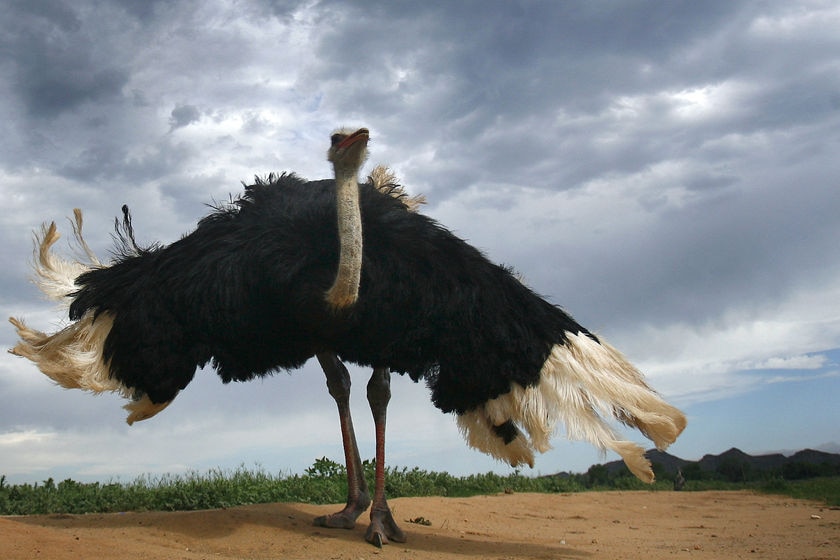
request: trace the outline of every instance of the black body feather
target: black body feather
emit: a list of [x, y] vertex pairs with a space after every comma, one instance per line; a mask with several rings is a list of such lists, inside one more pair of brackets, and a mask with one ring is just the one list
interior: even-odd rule
[[359, 185], [364, 239], [362, 275], [358, 302], [347, 310], [334, 312], [323, 299], [335, 276], [339, 251], [334, 180], [306, 181], [290, 173], [248, 186], [241, 198], [203, 218], [194, 232], [166, 247], [127, 251], [108, 267], [94, 269], [78, 277], [69, 318], [78, 319], [87, 312], [109, 312], [114, 322], [103, 351], [112, 375], [127, 386], [146, 393], [154, 403], [169, 401], [192, 380], [196, 367], [211, 363], [224, 381], [246, 380], [280, 369], [297, 368], [318, 351], [335, 350], [343, 360], [374, 367], [387, 367], [428, 383], [435, 405], [444, 411], [462, 413], [510, 390], [511, 381], [526, 386], [538, 383], [542, 366], [553, 345], [565, 342], [565, 332], [591, 334], [560, 309], [533, 293], [504, 268], [489, 262], [483, 254], [426, 216], [407, 211], [403, 203], [368, 184]]

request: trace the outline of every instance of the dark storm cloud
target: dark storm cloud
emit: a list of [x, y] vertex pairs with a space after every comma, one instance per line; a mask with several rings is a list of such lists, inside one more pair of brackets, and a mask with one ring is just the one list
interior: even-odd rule
[[3, 48], [15, 67], [12, 79], [13, 88], [28, 115], [40, 118], [51, 118], [89, 102], [102, 102], [118, 97], [128, 80], [128, 72], [104, 60], [95, 39], [84, 34], [78, 15], [62, 4], [47, 2], [43, 9], [33, 10], [34, 3], [13, 3], [12, 12], [5, 16]]
[[75, 60], [61, 56], [56, 56], [50, 60], [36, 61], [44, 67], [45, 73], [29, 74], [22, 72], [20, 78], [21, 95], [26, 101], [26, 110], [31, 116], [46, 117], [53, 117], [65, 111], [71, 110], [83, 103], [101, 101], [118, 96], [127, 81], [125, 72], [112, 68], [91, 73], [85, 65], [78, 65]]
[[168, 4], [173, 4], [175, 0], [145, 0], [141, 1], [129, 0], [112, 0], [113, 3], [123, 8], [126, 12], [142, 22], [147, 23], [152, 23], [155, 18], [158, 6], [164, 6]]
[[189, 146], [162, 139], [147, 148], [142, 155], [130, 155], [126, 147], [105, 141], [92, 146], [77, 154], [73, 161], [55, 170], [58, 175], [82, 182], [95, 182], [102, 181], [108, 183], [118, 181], [125, 185], [138, 185], [178, 172], [183, 162], [193, 153]]
[[193, 105], [186, 104], [176, 106], [171, 112], [169, 121], [172, 130], [183, 127], [198, 121], [201, 116], [199, 109]]
[[9, 29], [20, 25], [22, 21], [28, 23], [34, 20], [41, 20], [55, 26], [62, 31], [76, 31], [80, 26], [80, 20], [75, 10], [66, 3], [59, 0], [45, 0], [35, 3], [24, 0], [10, 0], [5, 7]]
[[[520, 183], [553, 190], [574, 188], [605, 172], [633, 173], [670, 158], [694, 157], [699, 147], [725, 134], [753, 132], [830, 116], [833, 87], [826, 91], [827, 80], [837, 80], [829, 65], [823, 72], [803, 69], [799, 61], [812, 54], [816, 59], [830, 56], [818, 42], [797, 44], [793, 55], [787, 41], [750, 36], [750, 27], [766, 5], [717, 2], [638, 3], [607, 6], [587, 3], [483, 4], [478, 18], [472, 4], [447, 5], [446, 10], [427, 4], [363, 3], [346, 12], [335, 3], [323, 3], [332, 9], [318, 38], [317, 53], [321, 62], [306, 75], [330, 92], [324, 105], [342, 114], [375, 115], [389, 142], [404, 152], [431, 151], [433, 160], [422, 171], [423, 188], [437, 202], [476, 182]], [[676, 102], [666, 97], [646, 101], [643, 111], [618, 119], [609, 114], [620, 108], [621, 99], [673, 93], [722, 84], [732, 80], [750, 80], [753, 89], [742, 95], [732, 115], [704, 116], [705, 123], [680, 122], [672, 115]], [[605, 135], [617, 138], [607, 145], [601, 140]]]
[[[532, 186], [554, 189], [569, 188], [611, 166], [639, 167], [647, 162], [643, 153], [632, 163], [633, 153], [614, 157], [579, 145], [591, 130], [570, 130], [563, 122], [562, 114], [577, 122], [597, 117], [615, 101], [616, 95], [637, 95], [665, 86], [680, 89], [708, 78], [680, 70], [690, 46], [709, 37], [711, 29], [743, 19], [735, 3], [646, 3], [605, 7], [598, 3], [482, 3], [479, 18], [474, 3], [446, 4], [358, 3], [348, 10], [347, 5], [328, 2], [330, 22], [318, 36], [317, 53], [321, 62], [307, 77], [328, 86], [328, 105], [341, 113], [378, 115], [390, 141], [405, 150], [435, 149], [435, 162], [426, 177], [436, 197], [452, 195], [461, 185], [460, 170], [468, 169], [474, 181], [528, 182]], [[544, 162], [548, 157], [558, 162], [556, 169], [541, 167], [540, 174], [527, 172], [534, 162]], [[587, 165], [591, 161], [591, 171], [565, 172], [560, 167]], [[427, 138], [425, 147], [417, 142]]]
[[[825, 268], [826, 260], [840, 236], [840, 227], [827, 209], [836, 207], [839, 197], [803, 169], [796, 173], [775, 177], [763, 176], [767, 186], [758, 190], [747, 190], [734, 185], [715, 195], [707, 196], [689, 208], [668, 212], [634, 237], [581, 265], [592, 278], [621, 278], [621, 298], [613, 298], [609, 308], [597, 304], [615, 285], [611, 281], [591, 291], [581, 307], [598, 323], [631, 329], [640, 323], [660, 324], [675, 320], [703, 324], [730, 313], [750, 313], [766, 307], [768, 301], [783, 301], [791, 291], [812, 283], [816, 286], [838, 271]], [[812, 271], [810, 280], [801, 278], [804, 270]], [[792, 187], [797, 180], [810, 182]]]

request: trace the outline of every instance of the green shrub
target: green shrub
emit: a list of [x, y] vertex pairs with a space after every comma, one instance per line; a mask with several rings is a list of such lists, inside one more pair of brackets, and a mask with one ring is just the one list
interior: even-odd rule
[[[81, 483], [69, 479], [56, 483], [51, 477], [39, 484], [8, 484], [5, 476], [0, 475], [0, 514], [9, 515], [68, 513], [95, 513], [154, 510], [193, 510], [272, 502], [340, 503], [345, 501], [347, 493], [346, 469], [342, 465], [322, 456], [301, 475], [270, 474], [260, 468], [248, 469], [242, 466], [232, 471], [216, 469], [203, 473], [192, 472], [181, 475], [142, 476], [129, 483]], [[386, 493], [389, 498], [416, 496], [442, 496], [461, 497], [509, 492], [565, 493], [586, 490], [670, 490], [673, 484], [667, 479], [650, 486], [623, 472], [612, 474], [596, 465], [585, 474], [527, 477], [518, 471], [505, 476], [490, 472], [457, 477], [445, 472], [436, 472], [415, 468], [387, 467], [386, 472]], [[840, 476], [787, 480], [777, 477], [756, 481], [729, 482], [719, 479], [688, 479], [684, 491], [750, 489], [770, 493], [779, 493], [798, 498], [819, 500], [834, 506], [840, 505]], [[373, 486], [374, 466], [373, 461], [363, 461], [363, 467], [369, 486]], [[742, 469], [731, 469], [730, 474], [744, 473]]]

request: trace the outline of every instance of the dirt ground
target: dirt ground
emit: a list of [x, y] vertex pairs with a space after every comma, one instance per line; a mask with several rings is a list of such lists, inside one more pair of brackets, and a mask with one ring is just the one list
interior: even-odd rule
[[[387, 545], [380, 550], [362, 541], [367, 518], [353, 530], [315, 528], [310, 521], [316, 515], [335, 511], [338, 507], [279, 503], [198, 512], [102, 514], [0, 517], [0, 559], [100, 560], [207, 559], [578, 559], [594, 558], [621, 559], [840, 559], [840, 511], [817, 503], [744, 492], [673, 493], [669, 492], [589, 492], [574, 495], [518, 494], [463, 498], [400, 498], [390, 502], [396, 518], [408, 535], [407, 543]], [[430, 521], [430, 525], [408, 522], [420, 518]]]

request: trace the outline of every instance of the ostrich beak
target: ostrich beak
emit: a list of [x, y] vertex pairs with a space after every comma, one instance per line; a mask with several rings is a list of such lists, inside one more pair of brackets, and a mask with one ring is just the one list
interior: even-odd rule
[[357, 142], [361, 141], [365, 146], [369, 139], [369, 130], [366, 128], [361, 128], [345, 138], [337, 147], [340, 150], [344, 150]]

